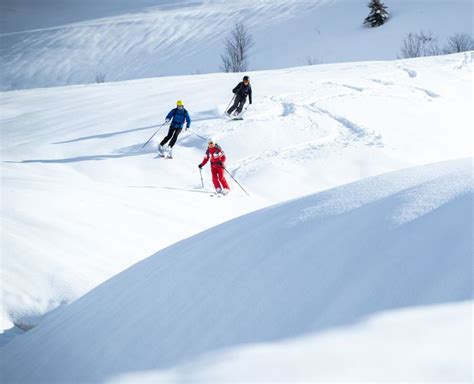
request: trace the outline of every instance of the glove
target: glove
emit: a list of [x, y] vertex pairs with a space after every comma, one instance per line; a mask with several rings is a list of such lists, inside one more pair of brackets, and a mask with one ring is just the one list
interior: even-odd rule
[[165, 123], [169, 123], [170, 121], [170, 119], [166, 119], [165, 122]]
[[249, 102], [249, 105], [253, 104], [251, 103], [253, 102]]
[[217, 161], [217, 163], [216, 161], [217, 165], [223, 168], [224, 168], [224, 166], [222, 162], [223, 161]]
[[187, 126], [185, 127], [185, 131], [186, 131], [191, 127]]
[[203, 165], [202, 167], [202, 164], [199, 164], [198, 167], [200, 169], [202, 169]]

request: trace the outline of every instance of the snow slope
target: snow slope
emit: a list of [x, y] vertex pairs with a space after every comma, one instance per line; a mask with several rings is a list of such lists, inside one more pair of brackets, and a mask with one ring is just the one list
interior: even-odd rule
[[[472, 159], [466, 159], [410, 169], [371, 178], [254, 212], [203, 232], [159, 252], [109, 280], [21, 337], [16, 338], [2, 349], [3, 372], [7, 382], [104, 382], [135, 371], [169, 370], [180, 364], [201, 358], [201, 362], [177, 372], [176, 381], [195, 378], [195, 372], [205, 382], [246, 379], [252, 381], [257, 377], [261, 380], [307, 378], [306, 371], [321, 379], [358, 381], [369, 379], [378, 382], [397, 379], [402, 381], [453, 380], [469, 381], [472, 377], [471, 355], [472, 321], [472, 213], [474, 186]], [[338, 370], [317, 369], [318, 362], [309, 356], [281, 370], [287, 375], [282, 377], [268, 367], [281, 360], [281, 351], [274, 356], [270, 343], [285, 343], [287, 351], [296, 336], [309, 350], [330, 351], [344, 369]], [[344, 365], [343, 361], [354, 356], [353, 347], [339, 348], [345, 331], [348, 340], [357, 341], [354, 323], [368, 333], [368, 343], [357, 364]], [[221, 359], [218, 352], [247, 346], [247, 354], [227, 353], [227, 364], [214, 371], [207, 368]], [[375, 317], [373, 333], [363, 318], [389, 310], [396, 312]], [[409, 337], [418, 332], [428, 345], [419, 345]], [[418, 353], [427, 351], [431, 345], [438, 348], [429, 355], [418, 359]], [[333, 337], [323, 332], [345, 326]], [[372, 369], [377, 355], [382, 362], [381, 368]], [[381, 358], [378, 348], [388, 351]], [[253, 374], [245, 369], [250, 362]], [[437, 340], [422, 336], [426, 332]], [[427, 319], [436, 323], [425, 325]], [[430, 309], [416, 307], [435, 306]]]
[[237, 22], [243, 21], [256, 41], [250, 59], [250, 70], [274, 69], [307, 64], [308, 60], [323, 63], [396, 59], [403, 39], [408, 32], [433, 31], [442, 46], [447, 37], [459, 32], [472, 33], [472, 2], [468, 0], [421, 0], [393, 0], [386, 2], [393, 18], [381, 28], [369, 29], [361, 25], [369, 11], [364, 0], [261, 1], [249, 0], [232, 1], [202, 0], [149, 0], [91, 1], [51, 0], [39, 2], [35, 0], [4, 0], [1, 5], [0, 66], [1, 79], [0, 88], [4, 90], [73, 84], [93, 83], [98, 75], [105, 75], [106, 82], [149, 77], [218, 72], [224, 37]]
[[199, 382], [205, 383], [240, 382], [353, 382], [357, 380], [365, 382], [468, 382], [472, 374], [472, 352], [470, 340], [472, 318], [472, 302], [463, 302], [458, 304], [449, 304], [389, 311], [366, 317], [348, 326], [340, 327], [317, 334], [290, 339], [241, 346], [207, 354], [203, 357], [167, 370], [156, 370], [123, 374], [107, 381], [117, 383], [154, 383]]
[[[148, 79], [117, 83], [7, 92], [1, 93], [2, 251], [2, 311], [3, 329], [9, 329], [13, 323], [25, 329], [37, 324], [41, 316], [76, 299], [112, 276], [163, 248], [213, 226], [262, 207], [390, 171], [421, 164], [472, 156], [472, 62], [468, 53], [416, 60], [338, 64], [251, 73], [255, 96], [243, 122], [228, 122], [221, 117], [239, 75], [221, 74]], [[199, 190], [201, 184], [197, 165], [202, 159], [207, 144], [195, 134], [206, 137], [212, 134], [227, 153], [229, 170], [250, 193], [249, 198], [231, 180], [232, 196], [215, 201]], [[175, 148], [175, 160], [156, 159], [156, 141], [142, 151], [141, 146], [152, 134], [176, 100], [183, 98], [193, 118], [192, 131], [184, 132]], [[206, 190], [212, 189], [207, 167], [203, 172]], [[165, 133], [162, 129], [156, 136], [159, 141]], [[215, 92], [203, 92], [210, 85]], [[177, 79], [183, 87], [176, 89]]]

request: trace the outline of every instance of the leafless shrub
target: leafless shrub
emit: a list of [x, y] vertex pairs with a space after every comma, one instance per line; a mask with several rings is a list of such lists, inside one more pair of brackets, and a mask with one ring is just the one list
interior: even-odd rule
[[404, 39], [400, 51], [399, 58], [410, 58], [428, 56], [439, 55], [441, 52], [437, 44], [437, 38], [433, 36], [431, 32], [424, 33], [426, 32], [421, 31], [416, 33], [410, 32]]
[[474, 40], [470, 34], [466, 33], [456, 33], [448, 38], [445, 46], [442, 52], [448, 54], [474, 50]]
[[106, 78], [106, 75], [103, 73], [97, 73], [95, 77], [95, 83], [104, 83]]
[[321, 62], [323, 61], [318, 58], [313, 56], [307, 56], [306, 59], [306, 64], [309, 65], [315, 65], [323, 63]]
[[243, 72], [248, 70], [248, 66], [249, 50], [254, 46], [253, 38], [246, 28], [243, 23], [237, 23], [231, 33], [226, 38], [224, 41], [224, 52], [221, 56], [222, 64], [220, 68], [226, 72]]

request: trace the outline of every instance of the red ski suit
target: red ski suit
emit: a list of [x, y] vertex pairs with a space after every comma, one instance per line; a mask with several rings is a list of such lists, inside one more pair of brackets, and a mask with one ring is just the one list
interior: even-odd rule
[[216, 189], [221, 188], [226, 189], [230, 189], [224, 175], [224, 164], [226, 157], [224, 152], [219, 145], [215, 144], [213, 148], [208, 147], [206, 154], [201, 164], [201, 167], [204, 166], [210, 159], [211, 165], [212, 181]]

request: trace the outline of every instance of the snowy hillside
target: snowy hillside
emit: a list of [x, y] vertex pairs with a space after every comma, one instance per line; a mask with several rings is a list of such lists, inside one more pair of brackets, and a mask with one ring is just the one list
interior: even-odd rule
[[[223, 45], [223, 39], [237, 22], [244, 22], [254, 39], [255, 44], [250, 57], [250, 70], [272, 69], [305, 65], [310, 61], [323, 63], [396, 59], [403, 40], [408, 32], [434, 32], [442, 46], [447, 37], [459, 32], [472, 33], [472, 0], [386, 0], [392, 19], [382, 27], [370, 30], [361, 24], [368, 13], [367, 0], [256, 1], [252, 0], [227, 1], [211, 0], [122, 0], [118, 1], [24, 0], [4, 0], [1, 5], [0, 66], [1, 79], [0, 89], [14, 89], [94, 82], [97, 76], [105, 76], [106, 82], [149, 77], [218, 72]], [[214, 88], [205, 87], [208, 93], [215, 92]]]
[[[228, 220], [263, 207], [368, 177], [411, 166], [472, 156], [472, 66], [470, 54], [454, 55], [403, 61], [327, 65], [250, 73], [254, 90], [254, 101], [242, 122], [226, 121], [222, 115], [240, 75], [220, 74], [179, 77], [183, 89], [176, 89], [176, 77], [148, 79], [119, 83], [7, 92], [1, 96], [2, 158], [2, 309], [3, 329], [9, 329], [13, 323], [24, 329], [36, 325], [43, 315], [76, 299], [107, 279], [135, 263], [176, 242]], [[250, 193], [248, 198], [230, 178], [232, 192], [228, 198], [215, 201], [200, 189], [201, 182], [197, 166], [204, 154], [206, 144], [198, 135], [205, 137], [212, 135], [227, 153], [227, 168]], [[174, 151], [175, 160], [156, 159], [157, 142], [165, 135], [161, 129], [156, 140], [142, 151], [141, 146], [152, 134], [179, 97], [183, 99], [193, 119], [192, 131], [183, 132]], [[211, 190], [210, 173], [206, 167], [203, 172], [206, 190]], [[211, 93], [202, 92], [210, 84], [215, 91]]]
[[[255, 212], [213, 228], [165, 249], [106, 282], [32, 330], [8, 344], [2, 350], [4, 376], [7, 382], [26, 383], [102, 382], [107, 381], [143, 382], [142, 376], [153, 382], [179, 382], [199, 379], [203, 382], [293, 380], [300, 379], [352, 381], [468, 381], [472, 376], [471, 358], [472, 296], [472, 209], [474, 193], [472, 160], [468, 159], [415, 168], [368, 179]], [[332, 357], [331, 367], [318, 368], [320, 363], [316, 358], [324, 352]], [[363, 346], [363, 353], [356, 353]]]

